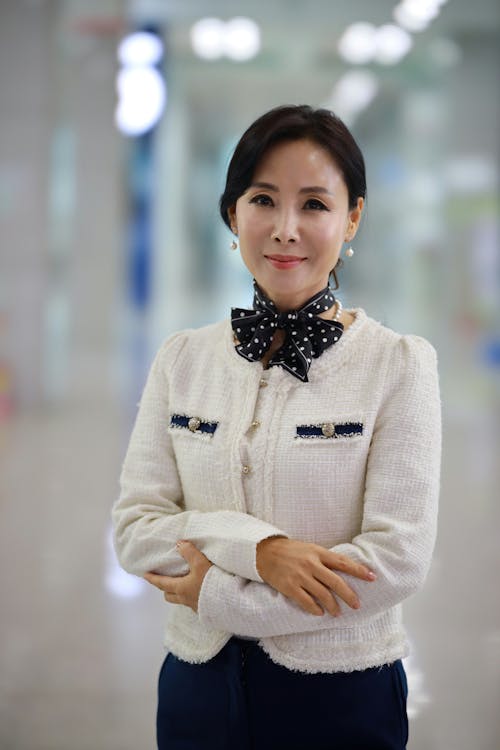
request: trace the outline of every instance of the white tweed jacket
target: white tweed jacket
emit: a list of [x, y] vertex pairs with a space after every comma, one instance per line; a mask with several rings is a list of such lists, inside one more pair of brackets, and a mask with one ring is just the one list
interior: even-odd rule
[[[441, 413], [436, 352], [426, 338], [398, 334], [368, 316], [362, 308], [353, 308], [355, 320], [337, 343], [312, 362], [308, 383], [303, 383], [279, 367], [264, 370], [260, 362], [250, 363], [235, 352], [230, 321], [173, 334], [160, 347], [147, 378], [120, 476], [121, 493], [113, 507], [115, 546], [121, 565], [136, 576], [152, 571], [181, 576], [188, 568], [174, 546], [178, 538], [191, 540], [213, 563], [201, 587], [198, 615], [183, 605], [169, 605], [164, 646], [187, 662], [203, 662], [214, 656], [233, 634], [255, 637], [275, 662], [303, 672], [353, 671], [387, 663], [408, 655], [408, 641], [401, 619], [401, 602], [420, 588], [429, 569], [436, 533], [441, 451]], [[256, 569], [256, 544], [275, 533], [319, 544], [366, 564], [378, 574], [374, 583], [345, 576], [362, 601], [358, 611], [340, 602], [341, 616], [313, 616], [263, 582]]]

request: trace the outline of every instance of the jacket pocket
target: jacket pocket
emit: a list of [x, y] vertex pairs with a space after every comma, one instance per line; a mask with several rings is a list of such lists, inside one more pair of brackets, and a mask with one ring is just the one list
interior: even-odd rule
[[332, 440], [337, 441], [342, 440], [351, 440], [362, 436], [364, 427], [363, 423], [359, 421], [344, 421], [340, 422], [326, 421], [318, 423], [297, 425], [296, 430], [295, 439], [300, 440]]
[[204, 420], [202, 417], [195, 415], [175, 414], [171, 414], [170, 419], [170, 430], [179, 430], [198, 435], [199, 436], [205, 436], [209, 438], [213, 438], [219, 423], [215, 421]]

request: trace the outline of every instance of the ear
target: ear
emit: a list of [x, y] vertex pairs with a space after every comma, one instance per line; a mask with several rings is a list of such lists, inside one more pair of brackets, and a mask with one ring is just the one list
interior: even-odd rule
[[348, 223], [346, 231], [345, 240], [346, 242], [350, 242], [355, 236], [358, 230], [361, 219], [362, 214], [364, 205], [364, 200], [362, 197], [358, 197], [356, 206], [350, 210], [348, 219]]
[[236, 212], [236, 206], [234, 205], [230, 207], [229, 206], [228, 211], [227, 211], [231, 227], [232, 232], [237, 235], [237, 231]]

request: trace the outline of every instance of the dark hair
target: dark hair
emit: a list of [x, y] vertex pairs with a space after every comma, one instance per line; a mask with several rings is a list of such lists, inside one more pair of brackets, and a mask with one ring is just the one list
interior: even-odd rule
[[[348, 190], [349, 210], [356, 207], [358, 197], [366, 198], [366, 182], [364, 158], [356, 142], [346, 125], [332, 111], [325, 109], [314, 109], [307, 105], [283, 105], [272, 109], [255, 120], [243, 134], [236, 147], [228, 168], [225, 188], [219, 203], [221, 216], [226, 225], [231, 228], [228, 209], [232, 207], [250, 185], [257, 166], [268, 149], [279, 142], [307, 139], [324, 148], [330, 155], [342, 173]], [[333, 269], [333, 274], [338, 288], [337, 277]]]

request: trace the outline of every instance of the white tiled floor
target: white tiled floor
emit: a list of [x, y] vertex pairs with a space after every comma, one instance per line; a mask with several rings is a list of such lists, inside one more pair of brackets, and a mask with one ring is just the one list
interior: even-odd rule
[[[96, 393], [62, 408], [21, 415], [2, 427], [0, 470], [2, 489], [0, 539], [1, 626], [0, 657], [0, 749], [7, 750], [147, 750], [154, 748], [155, 680], [162, 658], [162, 626], [166, 607], [156, 591], [144, 585], [136, 596], [118, 598], [113, 592], [121, 580], [110, 558], [108, 536], [110, 506], [117, 492], [119, 471], [130, 428], [117, 405]], [[498, 423], [491, 416], [474, 422], [469, 414], [452, 417], [445, 410], [445, 425], [440, 530], [435, 562], [424, 590], [406, 604], [406, 623], [415, 648], [406, 665], [410, 680], [411, 750], [498, 750], [500, 745], [500, 625], [498, 524], [500, 520], [498, 452]]]

